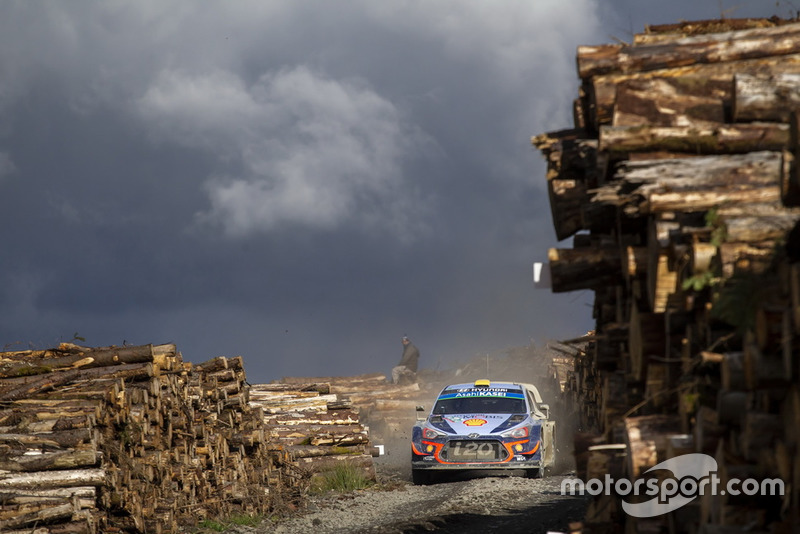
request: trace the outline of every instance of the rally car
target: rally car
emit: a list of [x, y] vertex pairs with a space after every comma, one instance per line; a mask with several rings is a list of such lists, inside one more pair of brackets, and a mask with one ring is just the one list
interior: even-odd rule
[[472, 383], [453, 384], [443, 388], [427, 418], [417, 421], [412, 430], [412, 475], [414, 484], [427, 484], [433, 482], [438, 474], [453, 470], [523, 470], [528, 477], [541, 477], [554, 462], [555, 444], [555, 422], [549, 420], [549, 406], [544, 404], [536, 387], [530, 384], [479, 380]]

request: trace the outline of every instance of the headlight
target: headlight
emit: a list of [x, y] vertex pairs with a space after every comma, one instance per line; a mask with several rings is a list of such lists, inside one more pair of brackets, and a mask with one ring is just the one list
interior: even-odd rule
[[422, 434], [423, 438], [428, 439], [434, 439], [438, 437], [440, 437], [446, 435], [442, 433], [427, 427], [425, 429], [424, 427]]
[[526, 438], [529, 434], [529, 427], [523, 426], [507, 432], [505, 432], [501, 435], [504, 437], [513, 438]]

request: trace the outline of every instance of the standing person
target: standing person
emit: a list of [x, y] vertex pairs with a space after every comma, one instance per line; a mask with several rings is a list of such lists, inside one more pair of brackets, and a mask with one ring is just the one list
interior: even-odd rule
[[402, 341], [403, 349], [403, 353], [399, 364], [392, 369], [392, 380], [394, 384], [398, 384], [402, 378], [414, 379], [417, 371], [420, 354], [416, 346], [411, 342], [407, 336], [403, 336]]

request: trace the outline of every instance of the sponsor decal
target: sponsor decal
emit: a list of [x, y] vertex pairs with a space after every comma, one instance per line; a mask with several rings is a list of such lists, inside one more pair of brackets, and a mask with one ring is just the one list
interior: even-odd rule
[[472, 427], [475, 426], [481, 426], [487, 424], [487, 420], [478, 418], [474, 418], [463, 421], [463, 425]]
[[449, 391], [439, 396], [438, 400], [443, 400], [456, 398], [475, 397], [499, 397], [520, 399], [524, 399], [524, 393], [517, 391], [510, 391], [499, 388], [493, 389], [484, 389], [469, 390], [465, 389], [456, 391], [458, 392]]
[[489, 420], [503, 419], [508, 417], [504, 415], [480, 414], [470, 414], [468, 415], [450, 415], [443, 418], [450, 423], [457, 423], [466, 424], [466, 421], [471, 419], [484, 420], [486, 423]]

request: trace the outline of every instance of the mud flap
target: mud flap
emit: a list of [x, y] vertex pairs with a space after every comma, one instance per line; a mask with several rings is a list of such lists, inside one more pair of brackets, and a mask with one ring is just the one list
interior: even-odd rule
[[543, 428], [543, 436], [542, 434], [543, 445], [542, 464], [545, 468], [554, 466], [555, 461], [556, 446], [555, 433], [555, 421], [545, 421]]

